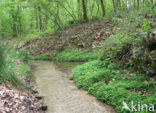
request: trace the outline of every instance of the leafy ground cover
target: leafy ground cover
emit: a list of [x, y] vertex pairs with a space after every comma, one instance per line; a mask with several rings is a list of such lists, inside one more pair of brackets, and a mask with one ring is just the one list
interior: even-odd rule
[[66, 50], [60, 53], [56, 54], [56, 57], [55, 55], [54, 60], [59, 61], [66, 61], [73, 62], [74, 60], [74, 62], [89, 61], [93, 60], [98, 59], [100, 54], [101, 54], [100, 51], [101, 50], [96, 50], [88, 51], [86, 50], [80, 51], [73, 49], [66, 49]]
[[53, 58], [51, 55], [47, 54], [43, 54], [45, 53], [38, 55], [34, 57], [34, 60], [52, 60]]
[[[86, 90], [91, 94], [97, 97], [99, 100], [115, 107], [116, 111], [119, 113], [129, 113], [129, 111], [125, 110], [122, 111], [123, 103], [123, 101], [127, 103], [130, 107], [132, 101], [137, 104], [139, 102], [143, 104], [152, 104], [156, 105], [156, 93], [155, 95], [156, 87], [156, 83], [154, 79], [142, 74], [125, 69], [123, 70], [117, 68], [119, 64], [110, 62], [105, 60], [106, 61], [99, 61], [95, 60], [97, 61], [93, 61], [77, 66], [73, 71], [73, 73], [71, 79], [73, 79], [75, 83], [78, 87]], [[144, 111], [141, 112], [143, 113], [147, 113], [144, 107]], [[137, 106], [136, 109], [140, 109]]]
[[[155, 77], [150, 77], [149, 75], [153, 76], [154, 70], [154, 62], [156, 61], [155, 52], [151, 53], [151, 57], [150, 61], [152, 61], [147, 65], [145, 62], [145, 47], [143, 42], [143, 38], [139, 35], [147, 36], [147, 32], [151, 29], [150, 25], [147, 19], [138, 16], [138, 18], [142, 18], [143, 20], [139, 22], [135, 23], [128, 23], [136, 16], [131, 16], [131, 18], [123, 19], [117, 18], [115, 17], [111, 20], [119, 24], [118, 29], [115, 34], [112, 35], [108, 38], [102, 43], [102, 51], [100, 56], [99, 54], [99, 60], [89, 62], [76, 67], [73, 72], [72, 77], [75, 83], [78, 87], [88, 91], [91, 94], [97, 97], [101, 101], [105, 103], [109, 104], [115, 107], [116, 111], [119, 113], [129, 113], [131, 110], [122, 110], [123, 102], [127, 103], [127, 105], [132, 109], [132, 102], [137, 104], [136, 110], [130, 112], [142, 113], [153, 112], [144, 106], [141, 110], [139, 107], [144, 104], [150, 105], [151, 104], [156, 105], [156, 81]], [[140, 28], [135, 27], [139, 24]], [[126, 27], [127, 23], [129, 27]]]

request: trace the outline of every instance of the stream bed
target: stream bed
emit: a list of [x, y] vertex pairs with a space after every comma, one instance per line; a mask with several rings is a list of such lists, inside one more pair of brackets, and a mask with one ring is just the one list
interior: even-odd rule
[[114, 109], [110, 106], [107, 105], [100, 102], [94, 97], [88, 94], [87, 91], [84, 91], [80, 89], [78, 89], [70, 78], [70, 77], [72, 73], [72, 69], [79, 63], [55, 63], [51, 61], [32, 61], [33, 70], [33, 74], [35, 77], [35, 84], [40, 96], [43, 96], [44, 98], [44, 104], [48, 106], [48, 108], [47, 113], [115, 113]]

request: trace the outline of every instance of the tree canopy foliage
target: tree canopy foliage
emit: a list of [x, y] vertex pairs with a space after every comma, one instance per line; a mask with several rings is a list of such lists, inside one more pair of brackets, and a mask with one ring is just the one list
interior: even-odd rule
[[0, 35], [3, 37], [13, 36], [15, 37], [24, 36], [27, 34], [31, 34], [37, 32], [47, 32], [58, 29], [71, 24], [83, 21], [87, 21], [105, 17], [106, 16], [112, 14], [114, 14], [121, 11], [130, 11], [136, 9], [141, 10], [139, 11], [145, 10], [142, 12], [146, 13], [147, 11], [151, 11], [155, 9], [156, 4], [156, 0], [32, 0], [1, 0], [0, 5]]

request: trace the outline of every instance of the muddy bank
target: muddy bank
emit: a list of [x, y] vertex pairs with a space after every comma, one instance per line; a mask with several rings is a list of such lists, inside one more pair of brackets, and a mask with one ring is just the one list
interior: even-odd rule
[[117, 24], [114, 24], [112, 27], [113, 22], [111, 21], [101, 21], [97, 22], [92, 22], [88, 23], [78, 24], [72, 27], [64, 28], [63, 29], [58, 31], [60, 33], [47, 33], [43, 35], [42, 35], [35, 39], [29, 40], [23, 43], [20, 43], [18, 47], [16, 47], [24, 50], [29, 51], [30, 55], [33, 56], [33, 57], [42, 55], [42, 54], [50, 56], [53, 58], [57, 53], [67, 49], [77, 48], [79, 50], [89, 49], [90, 50], [97, 48], [101, 48], [101, 42], [105, 41], [110, 35], [114, 34], [116, 30]]
[[32, 64], [34, 68], [33, 71], [34, 77], [35, 75], [37, 90], [39, 91], [39, 95], [44, 96], [44, 104], [48, 105], [48, 113], [115, 113], [114, 109], [111, 107], [96, 100], [96, 98], [88, 94], [87, 92], [77, 88], [73, 82], [73, 81], [70, 80], [70, 76], [73, 68], [72, 65], [67, 65], [55, 64], [54, 62], [40, 61], [33, 61]]

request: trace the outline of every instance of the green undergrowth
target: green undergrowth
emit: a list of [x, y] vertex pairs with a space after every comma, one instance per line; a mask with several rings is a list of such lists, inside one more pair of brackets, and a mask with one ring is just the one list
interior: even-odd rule
[[28, 54], [27, 56], [26, 52], [21, 51], [19, 52], [15, 51], [15, 50], [4, 47], [6, 45], [1, 45], [1, 47], [0, 51], [3, 51], [0, 53], [1, 55], [0, 59], [1, 63], [0, 61], [1, 66], [0, 71], [0, 84], [2, 84], [3, 83], [8, 85], [8, 84], [16, 88], [21, 90], [25, 87], [25, 83], [23, 82], [23, 78], [27, 78], [27, 77], [29, 74], [30, 68], [28, 64], [29, 64], [28, 58], [29, 60]]
[[[100, 54], [97, 54], [99, 60], [95, 60], [84, 64], [78, 66], [73, 70], [71, 79], [73, 79], [75, 83], [78, 87], [88, 91], [88, 92], [96, 97], [101, 101], [110, 105], [114, 106], [117, 112], [118, 113], [130, 113], [129, 110], [122, 109], [123, 105], [123, 102], [127, 103], [130, 108], [132, 107], [132, 102], [138, 106], [134, 108], [138, 109], [131, 113], [150, 113], [149, 109], [144, 106], [144, 110], [139, 110], [140, 105], [146, 104], [148, 105], [152, 104], [156, 107], [156, 85], [155, 78], [148, 75], [153, 75], [155, 66], [156, 57], [152, 54], [150, 55], [152, 56], [148, 65], [146, 65], [145, 60], [145, 46], [143, 40], [143, 38], [147, 36], [147, 34], [151, 28], [149, 23], [147, 19], [138, 16], [138, 21], [134, 21], [135, 16], [131, 15], [128, 19], [117, 18], [117, 17], [112, 18], [113, 23], [118, 23], [119, 27], [116, 28], [116, 32], [105, 40], [102, 44], [103, 46], [101, 50]], [[141, 27], [136, 27], [139, 25]]]
[[[131, 104], [132, 100], [135, 104], [138, 104], [138, 102], [142, 104], [152, 104], [156, 105], [156, 93], [155, 95], [156, 89], [156, 82], [149, 77], [143, 74], [140, 74], [136, 72], [134, 72], [130, 69], [126, 69], [120, 70], [118, 69], [119, 65], [119, 64], [109, 62], [111, 61], [93, 61], [77, 66], [73, 71], [71, 79], [73, 79], [75, 83], [78, 87], [88, 91], [90, 95], [91, 94], [95, 96], [101, 101], [110, 105], [114, 106], [117, 112], [118, 113], [128, 113], [130, 112], [126, 110], [122, 110], [123, 105], [123, 101], [127, 103], [130, 108]], [[142, 111], [141, 113], [147, 113], [147, 112]], [[140, 113], [141, 112], [134, 112], [136, 113]]]
[[89, 61], [93, 60], [98, 59], [100, 54], [100, 50], [91, 50], [93, 51], [83, 50], [79, 51], [75, 49], [67, 49], [63, 51], [64, 52], [58, 53], [56, 56], [55, 54], [54, 60], [58, 61], [62, 61], [77, 62]]
[[52, 60], [53, 58], [51, 55], [47, 54], [43, 53], [45, 54], [38, 55], [34, 57], [34, 60]]

